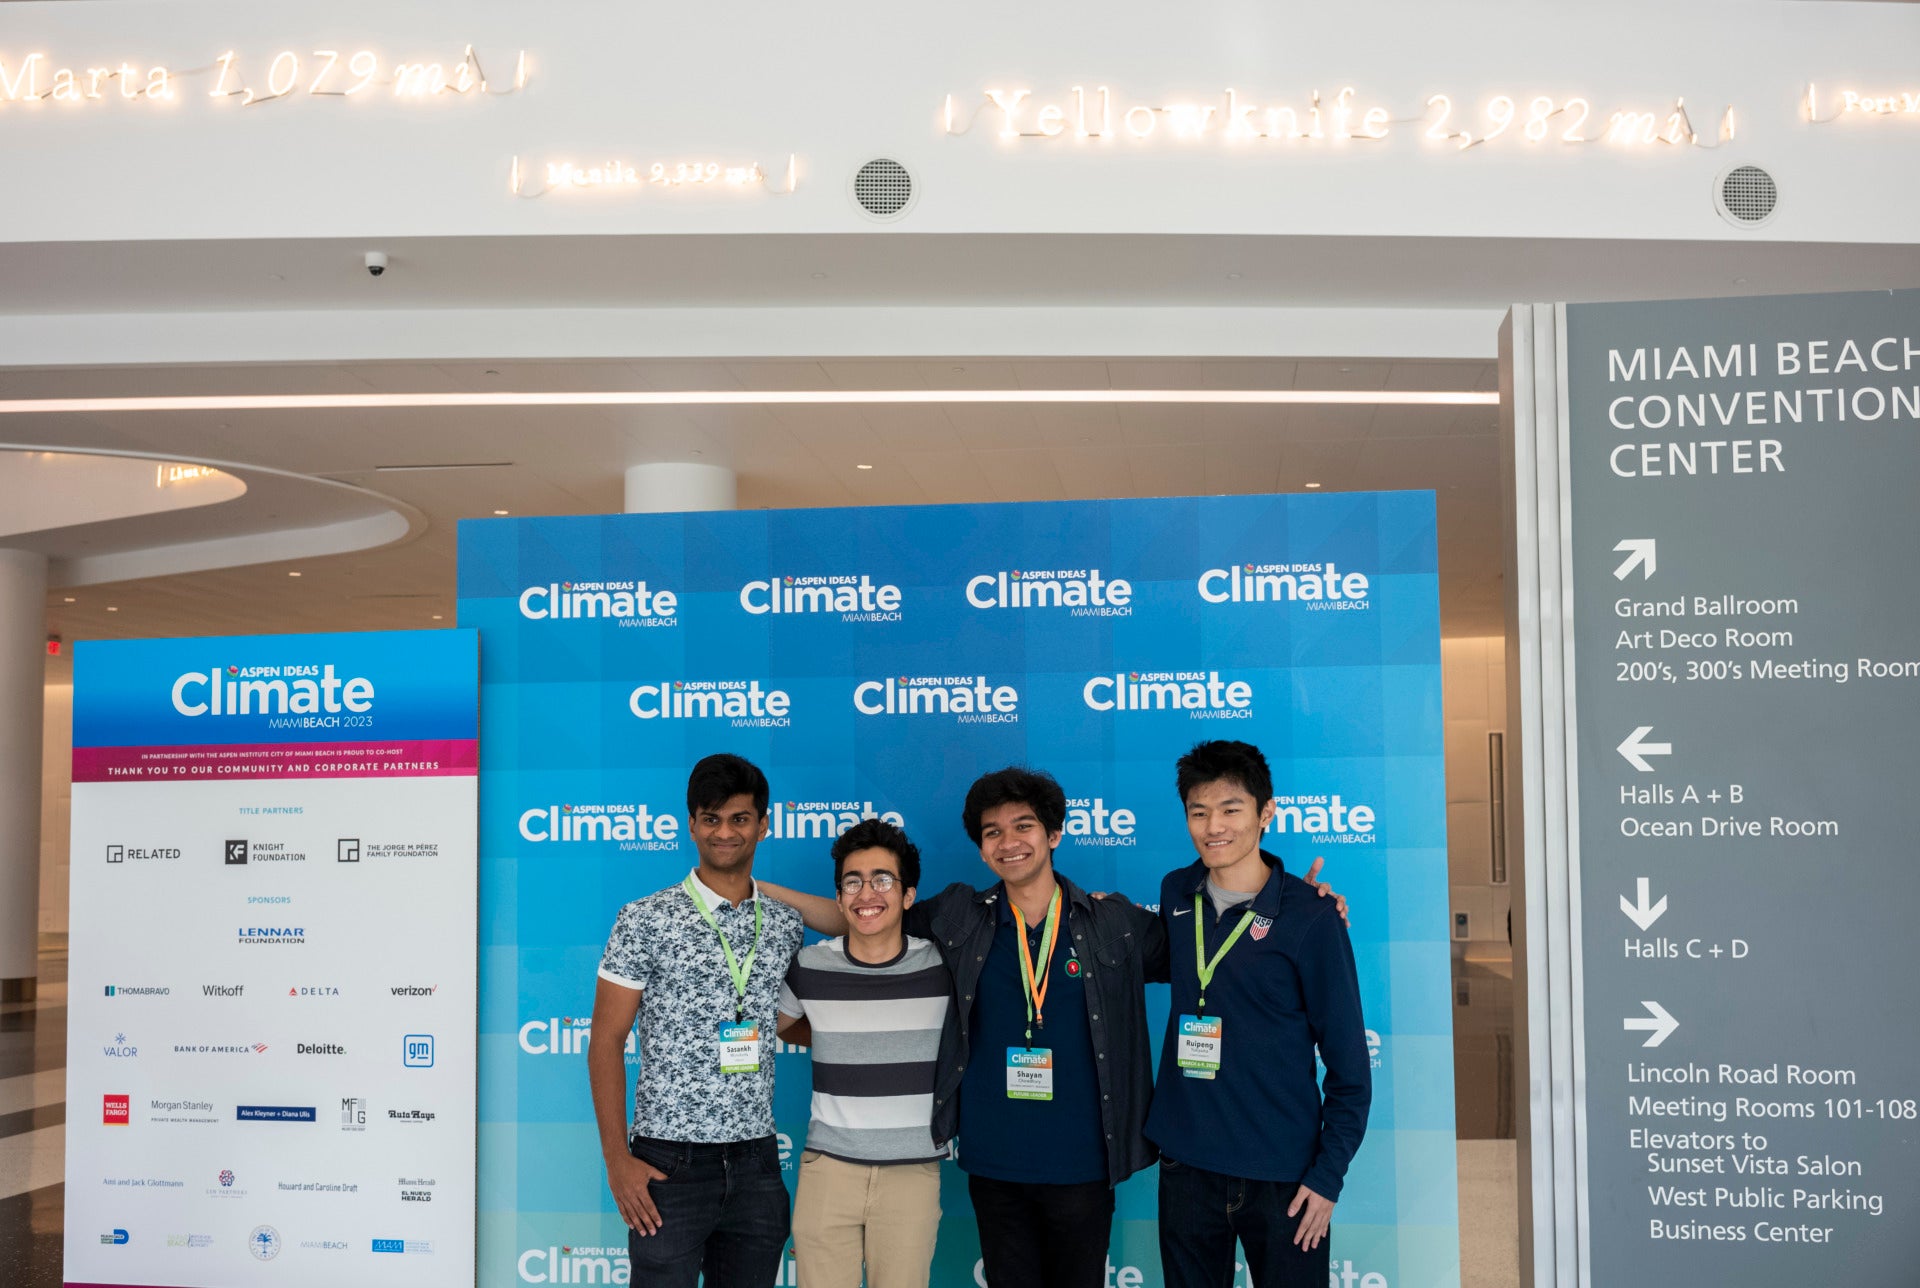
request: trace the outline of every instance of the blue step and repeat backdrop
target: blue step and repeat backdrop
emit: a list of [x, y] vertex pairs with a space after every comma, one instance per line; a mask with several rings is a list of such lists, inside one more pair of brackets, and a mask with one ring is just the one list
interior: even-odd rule
[[[1164, 872], [1192, 861], [1172, 762], [1197, 740], [1234, 736], [1263, 746], [1282, 806], [1266, 844], [1297, 872], [1324, 855], [1327, 875], [1349, 898], [1375, 1076], [1372, 1122], [1336, 1215], [1333, 1282], [1347, 1288], [1428, 1288], [1459, 1283], [1434, 496], [1410, 492], [467, 521], [459, 533], [459, 622], [482, 635], [479, 1284], [627, 1282], [626, 1233], [605, 1189], [584, 1058], [597, 961], [620, 905], [677, 881], [695, 862], [684, 819], [685, 771], [702, 754], [732, 750], [763, 766], [773, 787], [772, 836], [759, 849], [759, 875], [824, 894], [831, 884], [830, 839], [868, 813], [902, 820], [925, 854], [923, 889], [993, 880], [959, 824], [964, 790], [980, 772], [1014, 762], [1047, 768], [1063, 783], [1072, 806], [1057, 866], [1082, 885], [1153, 900]], [[1153, 1171], [1122, 1187], [1111, 1255], [1114, 1288], [1159, 1285]], [[949, 1168], [934, 1283], [981, 1283], [963, 1175]], [[804, 1050], [780, 1050], [775, 1114], [790, 1186], [806, 1134], [810, 1069]], [[1157, 985], [1147, 994], [1157, 1050], [1168, 994]]]

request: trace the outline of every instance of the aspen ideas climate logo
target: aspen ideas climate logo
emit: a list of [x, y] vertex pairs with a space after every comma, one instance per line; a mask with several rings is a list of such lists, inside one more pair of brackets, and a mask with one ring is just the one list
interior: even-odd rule
[[1219, 671], [1184, 670], [1180, 671], [1129, 671], [1097, 675], [1085, 680], [1081, 691], [1086, 707], [1104, 713], [1185, 712], [1193, 719], [1251, 719], [1256, 694], [1250, 681], [1223, 678]]
[[979, 574], [968, 581], [965, 592], [968, 603], [976, 609], [1033, 608], [1062, 608], [1075, 617], [1131, 617], [1132, 584], [1124, 578], [1104, 576], [1099, 568], [1053, 570], [1012, 569]]
[[746, 582], [739, 591], [739, 602], [743, 611], [754, 616], [804, 614], [836, 616], [845, 623], [902, 621], [900, 586], [892, 584], [875, 585], [867, 574], [780, 576]]
[[1265, 830], [1270, 835], [1297, 835], [1309, 838], [1317, 845], [1349, 844], [1354, 845], [1376, 844], [1376, 812], [1371, 805], [1349, 803], [1338, 793], [1330, 795], [1280, 795], [1275, 797], [1276, 810]]
[[173, 708], [185, 717], [267, 716], [269, 728], [332, 728], [371, 725], [371, 710], [376, 696], [374, 684], [364, 677], [340, 677], [332, 664], [293, 663], [284, 665], [231, 665], [181, 674], [173, 683], [170, 694]]
[[532, 843], [615, 843], [622, 851], [655, 851], [677, 849], [680, 820], [671, 810], [662, 811], [645, 804], [563, 804], [530, 807], [521, 813], [517, 827], [523, 840]]
[[765, 687], [756, 679], [667, 681], [637, 685], [629, 694], [627, 705], [633, 717], [643, 720], [726, 720], [734, 728], [783, 728], [791, 726], [792, 695], [781, 689]]
[[622, 628], [671, 627], [677, 625], [678, 595], [670, 590], [652, 589], [643, 581], [566, 581], [525, 587], [518, 598], [519, 613], [528, 620], [607, 620]]
[[1139, 843], [1136, 835], [1137, 815], [1129, 808], [1111, 806], [1101, 797], [1068, 798], [1063, 828], [1063, 836], [1067, 842], [1086, 847], [1134, 847]]
[[769, 839], [830, 840], [837, 838], [862, 821], [878, 818], [902, 828], [906, 826], [905, 816], [893, 810], [878, 810], [871, 800], [822, 799], [772, 801], [769, 813]]
[[1196, 588], [1201, 599], [1210, 604], [1232, 604], [1299, 603], [1306, 611], [1362, 611], [1370, 609], [1370, 581], [1364, 573], [1340, 571], [1334, 562], [1320, 563], [1247, 563], [1208, 569], [1199, 576]]
[[851, 694], [854, 708], [863, 716], [914, 716], [947, 718], [963, 724], [1005, 724], [1018, 723], [1020, 696], [1015, 686], [992, 683], [983, 675], [954, 676], [900, 676], [859, 682]]

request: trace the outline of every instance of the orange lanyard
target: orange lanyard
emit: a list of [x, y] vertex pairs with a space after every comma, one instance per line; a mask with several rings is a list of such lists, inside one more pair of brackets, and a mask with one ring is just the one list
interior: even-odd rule
[[1019, 941], [1024, 989], [1026, 994], [1028, 1026], [1025, 1040], [1031, 1047], [1033, 1026], [1037, 1023], [1044, 1029], [1043, 1009], [1050, 981], [1049, 968], [1057, 938], [1059, 916], [1061, 907], [1061, 892], [1057, 887], [1050, 903], [1045, 923], [1040, 957], [1037, 966], [1031, 953], [1024, 916], [1017, 904], [1012, 905]]

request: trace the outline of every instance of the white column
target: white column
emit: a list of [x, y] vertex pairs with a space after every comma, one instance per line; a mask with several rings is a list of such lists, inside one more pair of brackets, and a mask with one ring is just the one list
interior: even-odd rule
[[36, 991], [42, 782], [43, 691], [45, 680], [45, 611], [47, 564], [44, 554], [0, 548], [0, 1000], [31, 1000]]
[[660, 513], [731, 510], [736, 508], [736, 475], [729, 466], [699, 463], [659, 462], [632, 466], [625, 471], [625, 511], [629, 513]]

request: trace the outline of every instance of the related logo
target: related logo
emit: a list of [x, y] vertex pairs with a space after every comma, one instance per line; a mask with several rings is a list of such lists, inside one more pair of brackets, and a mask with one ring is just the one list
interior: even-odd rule
[[403, 1066], [410, 1068], [433, 1068], [435, 1056], [435, 1041], [433, 1035], [419, 1034], [412, 1034], [403, 1036]]
[[303, 1056], [341, 1056], [347, 1054], [347, 1048], [335, 1043], [315, 1043], [297, 1042], [296, 1047], [296, 1054]]
[[670, 627], [677, 624], [677, 594], [669, 590], [651, 590], [645, 581], [567, 581], [527, 587], [521, 593], [518, 600], [520, 615], [530, 620], [609, 620], [624, 628]]
[[1068, 799], [1063, 835], [1081, 845], [1107, 847], [1131, 847], [1137, 845], [1135, 812], [1128, 808], [1109, 808], [1102, 797]]
[[245, 984], [222, 984], [215, 983], [202, 985], [203, 996], [209, 997], [232, 998], [241, 998], [244, 994]]
[[681, 822], [670, 810], [659, 810], [646, 804], [564, 804], [529, 808], [519, 817], [519, 835], [530, 843], [562, 842], [613, 843], [627, 850], [660, 850], [676, 848]]
[[674, 681], [637, 685], [630, 693], [627, 705], [632, 715], [642, 720], [669, 719], [726, 719], [736, 728], [760, 727], [781, 728], [790, 727], [791, 695], [784, 690], [763, 688], [759, 679]]
[[106, 850], [106, 860], [110, 865], [124, 862], [126, 848], [122, 845], [107, 845]]
[[901, 827], [905, 826], [904, 816], [895, 811], [877, 811], [871, 801], [773, 801], [770, 806], [769, 839], [830, 840], [843, 834], [863, 820], [878, 818]]
[[1295, 834], [1307, 836], [1319, 844], [1372, 844], [1378, 842], [1375, 835], [1376, 815], [1373, 807], [1363, 804], [1347, 804], [1339, 794], [1276, 797], [1276, 810], [1266, 829], [1271, 834]]
[[320, 986], [299, 986], [289, 987], [288, 997], [307, 998], [340, 997], [342, 991], [336, 986], [322, 985]]
[[244, 865], [248, 863], [248, 841], [244, 839], [230, 839], [225, 842], [225, 865]]
[[341, 1098], [340, 1107], [340, 1128], [345, 1131], [365, 1131], [367, 1124], [367, 1102], [362, 1098]]
[[337, 842], [337, 861], [344, 863], [356, 863], [360, 861], [361, 853], [361, 844], [359, 838], [339, 838]]
[[1098, 569], [1068, 570], [1008, 570], [974, 576], [965, 587], [966, 601], [976, 609], [1029, 608], [1065, 608], [1074, 616], [1095, 617], [1131, 617], [1132, 584], [1124, 578], [1105, 578]]
[[112, 844], [105, 847], [105, 861], [109, 864], [123, 864], [129, 862], [162, 861], [177, 861], [184, 852], [178, 848], [154, 847], [129, 847], [122, 844]]
[[219, 668], [182, 674], [173, 683], [171, 694], [174, 710], [186, 717], [256, 715], [294, 718], [270, 727], [327, 728], [340, 727], [342, 713], [363, 714], [370, 710], [376, 694], [372, 682], [360, 676], [341, 680], [331, 663], [320, 666], [305, 664], [229, 667], [224, 677]]
[[133, 1059], [138, 1057], [138, 1047], [129, 1043], [126, 1034], [117, 1032], [111, 1043], [103, 1044], [102, 1049], [103, 1056], [115, 1059]]
[[985, 676], [901, 676], [860, 682], [852, 692], [853, 707], [862, 715], [892, 715], [952, 717], [959, 723], [1013, 724], [1019, 721], [1020, 694], [1012, 685], [991, 685]]
[[1194, 719], [1236, 719], [1252, 717], [1253, 688], [1245, 680], [1223, 680], [1217, 671], [1122, 672], [1092, 676], [1082, 686], [1083, 702], [1092, 710], [1106, 712], [1185, 711]]
[[1341, 573], [1333, 562], [1321, 563], [1265, 564], [1247, 563], [1205, 570], [1197, 581], [1198, 594], [1206, 603], [1301, 603], [1308, 611], [1353, 611], [1370, 609], [1369, 580], [1363, 573]]
[[282, 1239], [277, 1229], [268, 1225], [261, 1225], [254, 1228], [248, 1236], [248, 1245], [251, 1255], [258, 1261], [271, 1261], [278, 1257], [282, 1249]]
[[823, 576], [786, 576], [744, 583], [739, 593], [740, 607], [750, 615], [785, 614], [837, 614], [842, 622], [888, 622], [901, 620], [901, 589], [895, 584], [874, 585], [867, 574]]
[[296, 945], [306, 943], [306, 930], [302, 927], [241, 927], [236, 930], [237, 942], [242, 945]]
[[236, 1110], [236, 1120], [250, 1122], [317, 1122], [317, 1116], [314, 1106], [291, 1106], [237, 1105]]
[[1249, 929], [1249, 935], [1254, 941], [1263, 940], [1270, 930], [1273, 923], [1271, 918], [1257, 914], [1253, 919]]
[[424, 986], [408, 984], [390, 987], [390, 995], [397, 997], [428, 997], [436, 994], [438, 985]]
[[131, 1094], [109, 1094], [103, 1095], [103, 1123], [107, 1125], [131, 1125]]
[[101, 1245], [121, 1246], [130, 1243], [130, 1236], [127, 1230], [118, 1228], [100, 1235]]
[[628, 1248], [621, 1245], [599, 1246], [564, 1245], [522, 1250], [516, 1262], [520, 1282], [534, 1284], [613, 1284], [630, 1282], [631, 1276]]
[[122, 997], [171, 996], [171, 986], [128, 985], [104, 985], [104, 996], [109, 998]]

